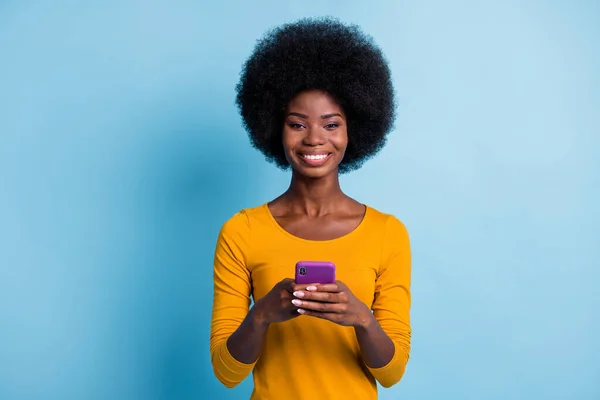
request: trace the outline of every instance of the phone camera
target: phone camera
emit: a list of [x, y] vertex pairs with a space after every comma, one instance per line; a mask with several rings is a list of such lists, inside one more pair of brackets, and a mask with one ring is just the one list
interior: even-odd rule
[[305, 267], [301, 267], [299, 270], [299, 274], [303, 276], [306, 275], [306, 269]]

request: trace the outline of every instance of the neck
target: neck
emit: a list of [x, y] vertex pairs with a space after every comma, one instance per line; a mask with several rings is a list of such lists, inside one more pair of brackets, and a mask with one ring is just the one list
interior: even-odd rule
[[317, 216], [329, 213], [334, 210], [337, 202], [339, 208], [339, 202], [346, 197], [342, 191], [340, 186], [338, 173], [336, 171], [328, 176], [316, 179], [303, 176], [293, 173], [290, 185], [287, 191], [283, 195], [289, 203], [291, 209], [296, 213], [306, 214], [310, 216]]

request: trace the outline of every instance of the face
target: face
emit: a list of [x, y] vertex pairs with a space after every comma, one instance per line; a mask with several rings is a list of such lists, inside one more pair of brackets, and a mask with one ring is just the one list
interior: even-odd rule
[[315, 90], [301, 92], [290, 102], [286, 110], [283, 131], [283, 144], [286, 158], [295, 172], [310, 178], [318, 178], [326, 176], [332, 173], [337, 173], [338, 167], [344, 156], [348, 142], [346, 117], [340, 105], [327, 93]]

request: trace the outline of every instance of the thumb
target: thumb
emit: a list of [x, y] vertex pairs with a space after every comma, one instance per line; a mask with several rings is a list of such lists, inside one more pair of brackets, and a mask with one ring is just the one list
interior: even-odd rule
[[293, 279], [289, 278], [286, 278], [282, 280], [281, 283], [284, 289], [291, 293], [294, 291], [293, 288], [294, 283], [295, 283]]

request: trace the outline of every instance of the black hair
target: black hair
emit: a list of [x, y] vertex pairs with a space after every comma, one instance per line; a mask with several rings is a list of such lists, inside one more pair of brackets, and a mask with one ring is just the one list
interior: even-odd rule
[[305, 18], [270, 30], [258, 42], [253, 52], [243, 66], [236, 89], [236, 103], [253, 146], [264, 154], [267, 160], [286, 170], [288, 166], [282, 143], [284, 112], [289, 102], [300, 92], [314, 89], [326, 92], [339, 102], [346, 115], [348, 131], [348, 144], [344, 158], [339, 167], [340, 173], [348, 172], [359, 168], [363, 163], [381, 150], [385, 144], [387, 135], [392, 129], [395, 116], [395, 100], [390, 71], [386, 59], [377, 45], [355, 25], [345, 24], [334, 18]]

